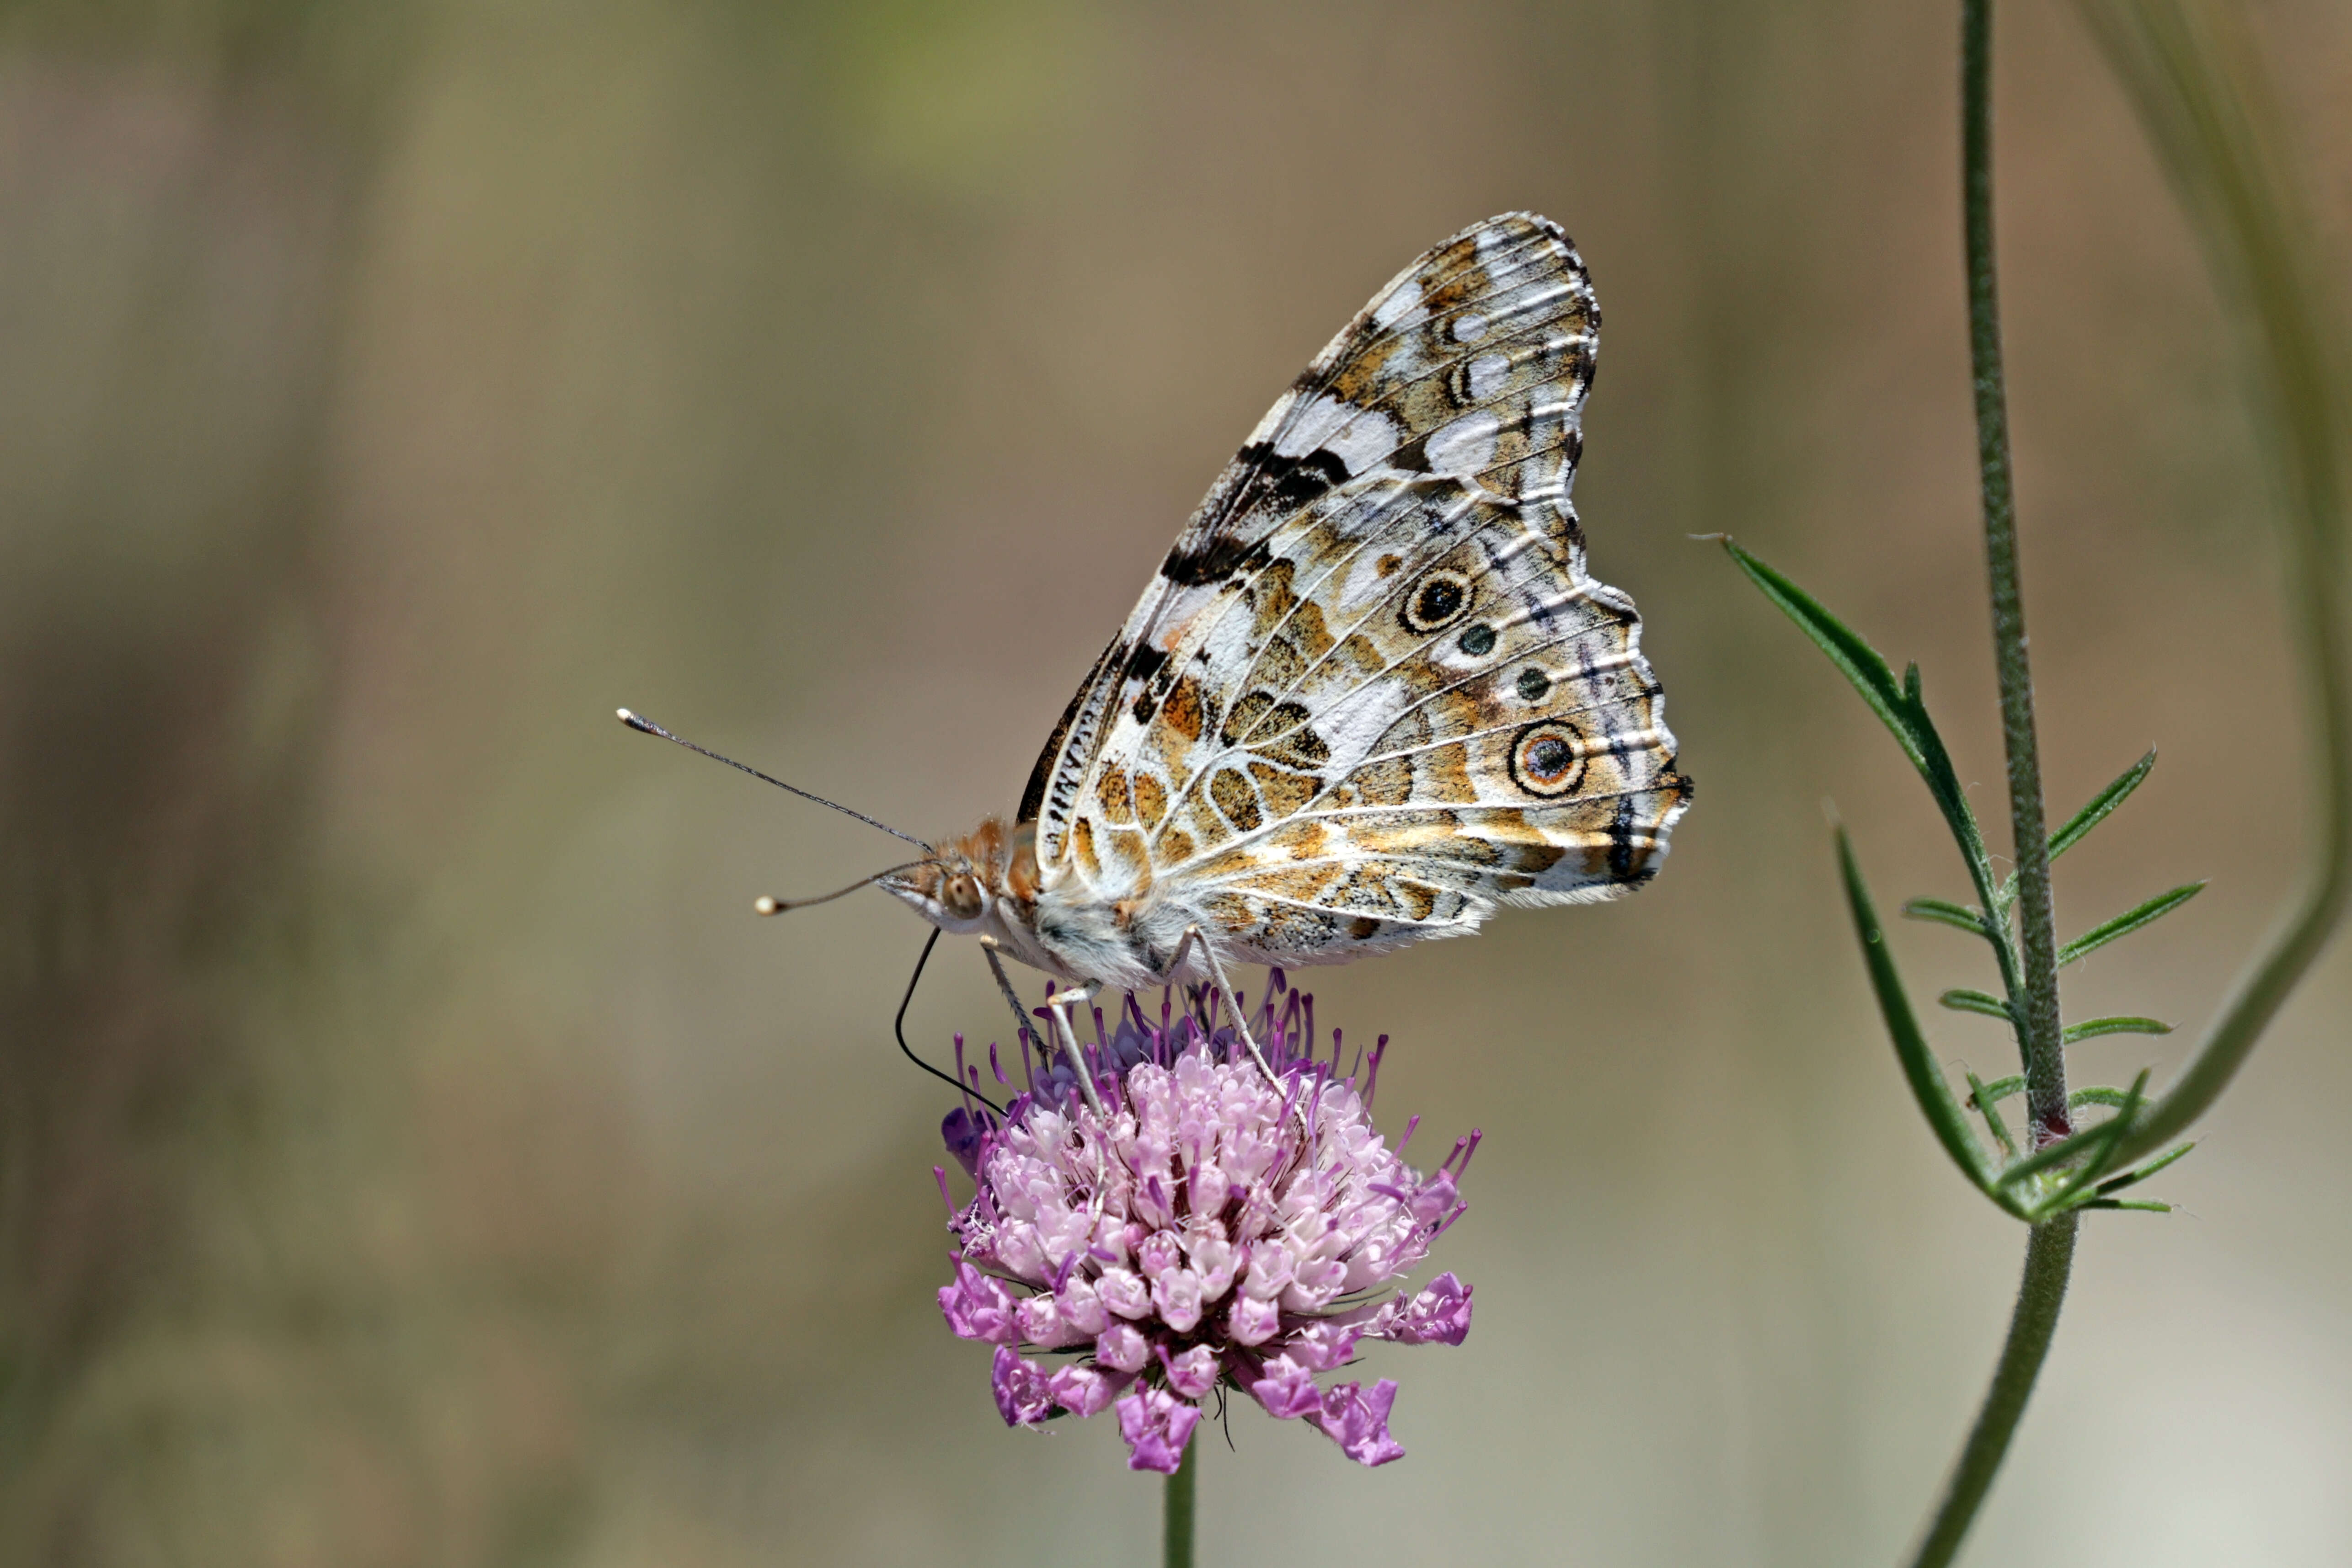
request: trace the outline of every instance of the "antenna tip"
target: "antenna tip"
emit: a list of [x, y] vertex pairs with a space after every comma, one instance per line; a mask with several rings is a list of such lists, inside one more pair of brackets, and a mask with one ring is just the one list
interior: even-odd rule
[[616, 716], [619, 720], [630, 728], [645, 733], [656, 733], [655, 727], [626, 707], [616, 708]]
[[782, 912], [783, 905], [776, 899], [770, 895], [761, 895], [754, 901], [753, 907], [755, 914], [763, 916], [773, 916]]

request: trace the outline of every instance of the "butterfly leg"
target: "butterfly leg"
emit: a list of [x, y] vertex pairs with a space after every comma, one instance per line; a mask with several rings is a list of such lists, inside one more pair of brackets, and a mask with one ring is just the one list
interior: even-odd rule
[[1213, 946], [1197, 925], [1188, 926], [1165, 970], [1165, 977], [1171, 982], [1181, 969], [1190, 949], [1197, 945], [1208, 968], [1213, 988], [1232, 1011], [1236, 1029], [1244, 1044], [1270, 1083], [1277, 1077], [1250, 1031], [1239, 999], [1234, 989]]
[[[1064, 1009], [1071, 1001], [1086, 999], [1083, 993], [1063, 993], [1049, 1008], [1063, 1038], [1057, 1042], [1066, 1052], [1085, 1100], [1098, 1115], [1107, 1114]], [[1003, 966], [994, 939], [982, 935], [980, 944], [1002, 994], [1013, 1012], [1016, 1025], [1016, 1041], [1024, 1034], [1035, 1032]]]
[[1097, 1115], [1107, 1117], [1107, 1113], [1077, 1041], [1067, 1013], [1068, 1007], [1091, 1000], [1091, 987], [1076, 987], [1056, 992], [1047, 998], [1046, 1006], [1057, 1027], [1063, 1048], [1078, 1077], [1078, 1082], [1087, 1103]]

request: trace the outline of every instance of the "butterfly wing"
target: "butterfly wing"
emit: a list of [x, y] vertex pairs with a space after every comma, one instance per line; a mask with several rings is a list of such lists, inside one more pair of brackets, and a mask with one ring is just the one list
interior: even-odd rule
[[[1073, 697], [1036, 762], [1018, 811], [1019, 821], [1036, 822], [1040, 862], [1051, 865], [1066, 857], [1070, 815], [1113, 715], [1164, 673], [1166, 659], [1196, 617], [1233, 591], [1238, 570], [1278, 525], [1318, 497], [1418, 438], [1446, 429], [1465, 409], [1452, 406], [1455, 390], [1469, 393], [1468, 413], [1486, 412], [1505, 388], [1491, 379], [1492, 360], [1482, 361], [1483, 385], [1468, 384], [1483, 335], [1486, 355], [1536, 330], [1561, 343], [1566, 399], [1562, 428], [1528, 442], [1537, 471], [1496, 477], [1513, 494], [1555, 486], [1563, 504], [1576, 459], [1575, 410], [1589, 382], [1598, 314], [1580, 263], [1555, 224], [1532, 214], [1506, 214], [1475, 225], [1420, 257], [1389, 283], [1321, 351], [1266, 414], [1197, 508], [1126, 622]], [[1456, 387], [1435, 382], [1447, 370], [1456, 373]]]
[[1653, 875], [1686, 796], [1630, 600], [1589, 577], [1570, 495], [1599, 318], [1580, 258], [1554, 224], [1512, 214], [1480, 224], [1424, 256], [1384, 288], [1279, 400], [1181, 535], [1152, 586], [1080, 690], [1034, 774], [1022, 817], [1034, 820], [1045, 880], [1097, 905], [1162, 910], [1137, 947], [1164, 953], [1167, 921], [1200, 919], [1241, 956], [1277, 963], [1328, 961], [1475, 926], [1497, 904], [1580, 901], [1618, 894]]

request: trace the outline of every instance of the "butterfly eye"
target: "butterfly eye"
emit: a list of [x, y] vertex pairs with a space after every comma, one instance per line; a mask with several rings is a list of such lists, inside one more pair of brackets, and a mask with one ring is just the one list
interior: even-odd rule
[[1529, 793], [1543, 797], [1557, 797], [1575, 789], [1584, 770], [1582, 737], [1569, 727], [1553, 721], [1528, 726], [1516, 737], [1510, 757], [1510, 768], [1514, 781]]
[[1438, 570], [1428, 573], [1411, 591], [1401, 609], [1401, 618], [1408, 630], [1421, 635], [1437, 632], [1461, 616], [1467, 609], [1473, 596], [1468, 578], [1452, 570]]
[[976, 879], [969, 874], [958, 873], [948, 878], [941, 888], [940, 901], [943, 908], [953, 917], [960, 920], [976, 919], [982, 912], [982, 894]]

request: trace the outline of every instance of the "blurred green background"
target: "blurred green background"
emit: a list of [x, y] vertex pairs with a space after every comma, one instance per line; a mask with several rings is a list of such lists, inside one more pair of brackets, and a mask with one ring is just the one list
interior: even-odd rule
[[[1926, 676], [1980, 810], [2005, 819], [1977, 533], [1957, 226], [1954, 17], [1949, 5], [1201, 5], [67, 0], [0, 10], [0, 1557], [29, 1565], [1150, 1563], [1160, 1488], [1128, 1472], [1108, 1420], [1008, 1433], [990, 1405], [985, 1354], [942, 1327], [937, 1088], [895, 1058], [887, 1025], [921, 932], [879, 894], [772, 924], [748, 908], [878, 868], [887, 841], [614, 725], [618, 703], [923, 833], [1009, 809], [1060, 706], [1224, 457], [1306, 358], [1411, 256], [1481, 214], [1525, 205], [1563, 220], [1590, 262], [1608, 323], [1580, 492], [1596, 570], [1637, 594], [1698, 797], [1662, 883], [1624, 905], [1506, 915], [1483, 936], [1309, 977], [1329, 1019], [1396, 1037], [1381, 1104], [1489, 1135], [1439, 1260], [1477, 1285], [1478, 1328], [1459, 1352], [1381, 1350], [1409, 1459], [1374, 1474], [1248, 1407], [1203, 1451], [1203, 1561], [1793, 1564], [1889, 1561], [1909, 1538], [1965, 1425], [2003, 1328], [2022, 1237], [1957, 1180], [1908, 1106], [1839, 908], [1819, 802], [1834, 794], [1885, 898], [1965, 887], [1923, 792], [1832, 671], [1694, 532], [1730, 528]], [[2066, 933], [2180, 880], [2217, 879], [2189, 910], [2072, 972], [2071, 1009], [2202, 1020], [2290, 883], [2305, 838], [2272, 534], [2227, 320], [2121, 95], [2069, 13], [2012, 5], [2001, 19], [2000, 212], [2030, 597], [2053, 804], [2063, 812], [2154, 743], [2165, 762], [2060, 878]], [[1974, 1546], [1983, 1563], [2337, 1564], [2352, 1555], [2351, 952], [2338, 945], [2159, 1193], [2183, 1213], [2094, 1218], [2052, 1366]], [[2255, 16], [2335, 242], [2352, 209], [2352, 15], [2330, 0], [2273, 0]], [[1003, 1021], [975, 952], [944, 946], [911, 1020], [927, 1044]], [[1895, 940], [1920, 991], [1989, 979], [1962, 937], [1908, 926]], [[2194, 1030], [2077, 1047], [2085, 1082], [2171, 1061]], [[1990, 1075], [2013, 1058], [1990, 1021], [1939, 1016], [1937, 1048]]]

